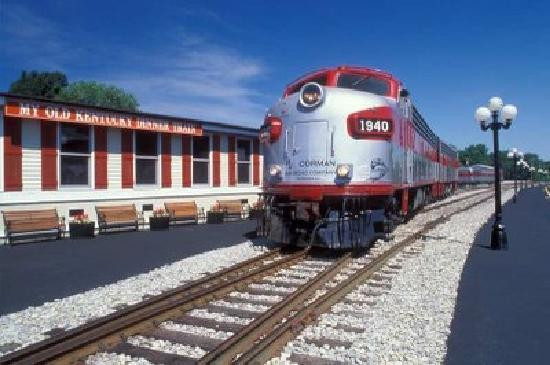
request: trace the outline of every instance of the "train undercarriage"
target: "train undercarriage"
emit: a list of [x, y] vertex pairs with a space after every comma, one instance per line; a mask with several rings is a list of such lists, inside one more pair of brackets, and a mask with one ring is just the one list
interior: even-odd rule
[[305, 201], [293, 200], [284, 195], [264, 194], [264, 213], [260, 220], [258, 227], [258, 233], [271, 241], [285, 245], [310, 246], [321, 246], [336, 249], [349, 249], [361, 247], [368, 247], [378, 238], [387, 238], [396, 225], [408, 219], [417, 211], [427, 204], [438, 198], [446, 197], [454, 191], [454, 185], [449, 184], [438, 187], [436, 195], [432, 186], [426, 186], [409, 189], [396, 190], [393, 196], [331, 196], [325, 197], [319, 201]]

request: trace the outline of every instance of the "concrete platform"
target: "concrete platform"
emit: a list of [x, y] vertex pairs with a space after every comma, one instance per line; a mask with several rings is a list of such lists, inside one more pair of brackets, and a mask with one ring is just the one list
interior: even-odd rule
[[120, 280], [193, 255], [218, 248], [231, 246], [246, 241], [246, 234], [255, 230], [256, 221], [242, 221], [215, 225], [191, 225], [172, 227], [166, 231], [150, 231], [130, 232], [102, 235], [92, 239], [65, 239], [23, 244], [12, 246], [0, 245], [0, 315], [39, 305], [47, 301], [64, 297]]
[[550, 358], [550, 200], [545, 200], [541, 188], [533, 188], [522, 191], [519, 195], [517, 204], [509, 202], [504, 206], [503, 215], [508, 235], [509, 251], [493, 251], [489, 249], [492, 220], [479, 231], [463, 271], [450, 335], [447, 342], [448, 348], [446, 364], [537, 364], [548, 363]]

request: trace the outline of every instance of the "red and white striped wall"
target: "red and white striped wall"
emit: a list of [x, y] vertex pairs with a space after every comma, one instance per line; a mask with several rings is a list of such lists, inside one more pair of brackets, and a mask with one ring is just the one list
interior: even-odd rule
[[[59, 183], [59, 123], [4, 117], [2, 121], [3, 192], [44, 191], [56, 191], [63, 190]], [[135, 183], [134, 164], [135, 157], [134, 152], [133, 130], [128, 130], [94, 126], [91, 131], [92, 149], [90, 165], [91, 181], [88, 191], [127, 189], [137, 188]], [[249, 140], [252, 148], [250, 184], [245, 186], [259, 186], [261, 181], [261, 161], [260, 145], [256, 137], [248, 136], [240, 136], [224, 133], [205, 133], [211, 140], [210, 163], [210, 187], [237, 187], [236, 140], [241, 139]], [[152, 188], [162, 189], [179, 188], [192, 188], [192, 136], [159, 133], [158, 184]]]
[[[6, 116], [5, 99], [0, 96], [0, 210], [57, 208], [59, 215], [69, 218], [69, 209], [83, 209], [93, 220], [96, 205], [134, 203], [139, 208], [144, 204], [153, 204], [155, 209], [162, 208], [165, 201], [194, 200], [207, 211], [219, 199], [248, 199], [250, 203], [256, 202], [262, 180], [262, 167], [263, 159], [256, 129], [206, 122], [202, 123], [202, 135], [210, 137], [209, 184], [193, 185], [193, 136], [184, 134], [155, 132], [158, 138], [157, 173], [157, 183], [153, 185], [136, 185], [135, 177], [134, 130], [100, 125], [90, 125], [89, 185], [69, 188], [60, 184], [60, 126], [62, 121]], [[248, 140], [251, 146], [250, 183], [241, 185], [237, 181], [237, 140]], [[4, 234], [0, 224], [0, 235]]]

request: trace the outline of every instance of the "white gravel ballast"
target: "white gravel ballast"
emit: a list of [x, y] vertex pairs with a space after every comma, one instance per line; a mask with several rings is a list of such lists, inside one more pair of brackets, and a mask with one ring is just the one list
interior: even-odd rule
[[[383, 283], [389, 283], [386, 288], [372, 287], [372, 280], [362, 285], [347, 296], [345, 301], [335, 304], [329, 313], [323, 314], [316, 324], [306, 327], [297, 338], [286, 345], [281, 356], [270, 361], [271, 365], [293, 363], [308, 355], [307, 359], [326, 359], [328, 363], [357, 364], [434, 364], [443, 362], [447, 351], [446, 344], [455, 307], [459, 282], [463, 267], [478, 230], [493, 215], [494, 201], [490, 200], [478, 206], [457, 215], [428, 233], [425, 240], [413, 244], [407, 255], [398, 260], [392, 259], [385, 267], [389, 281], [384, 278]], [[503, 203], [512, 197], [512, 192], [504, 192]], [[421, 218], [421, 213], [415, 218]], [[392, 269], [390, 265], [399, 269]]]
[[195, 255], [136, 276], [130, 277], [108, 285], [89, 290], [85, 292], [49, 302], [37, 307], [32, 307], [0, 317], [0, 356], [45, 339], [49, 337], [48, 332], [54, 329], [72, 329], [93, 319], [102, 317], [114, 312], [118, 308], [140, 302], [146, 296], [156, 295], [166, 290], [174, 288], [188, 281], [195, 280], [222, 269], [262, 254], [266, 251], [248, 241], [234, 246], [214, 250]]

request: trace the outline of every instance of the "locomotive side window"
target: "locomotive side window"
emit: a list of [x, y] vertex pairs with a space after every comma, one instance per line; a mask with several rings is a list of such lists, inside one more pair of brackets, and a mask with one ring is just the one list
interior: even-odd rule
[[351, 89], [375, 94], [383, 96], [389, 95], [390, 87], [389, 83], [386, 81], [369, 75], [347, 74], [343, 73], [338, 78], [337, 87]]

